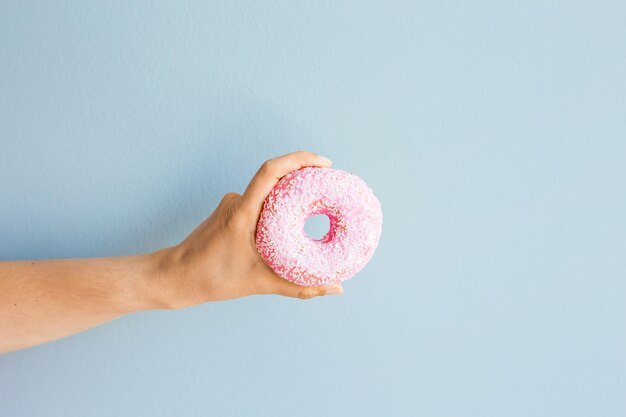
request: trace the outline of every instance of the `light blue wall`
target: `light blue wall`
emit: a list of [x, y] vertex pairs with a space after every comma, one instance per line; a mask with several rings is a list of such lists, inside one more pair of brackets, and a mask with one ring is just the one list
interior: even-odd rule
[[624, 3], [604, 1], [466, 2], [269, 2], [256, 0], [245, 2], [46, 2], [3, 1], [0, 7], [0, 259], [88, 257], [144, 252], [177, 243], [214, 208], [223, 192], [241, 191], [264, 158], [299, 149], [309, 149], [334, 159], [336, 167], [359, 174], [372, 186], [384, 206], [384, 227], [379, 249], [364, 271], [345, 285], [345, 296], [305, 301], [269, 296], [215, 303], [175, 312], [149, 312], [127, 317], [79, 335], [0, 358], [0, 416], [46, 416], [622, 416], [626, 414], [626, 17]]

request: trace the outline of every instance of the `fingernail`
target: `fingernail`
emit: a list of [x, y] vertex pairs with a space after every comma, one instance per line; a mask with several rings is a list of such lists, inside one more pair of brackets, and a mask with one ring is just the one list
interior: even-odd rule
[[339, 295], [343, 293], [343, 290], [340, 288], [332, 288], [330, 289], [325, 291], [324, 293], [325, 297], [327, 295]]
[[325, 162], [325, 163], [329, 165], [333, 163], [332, 162], [329, 158], [319, 155], [317, 155], [319, 159], [320, 159]]

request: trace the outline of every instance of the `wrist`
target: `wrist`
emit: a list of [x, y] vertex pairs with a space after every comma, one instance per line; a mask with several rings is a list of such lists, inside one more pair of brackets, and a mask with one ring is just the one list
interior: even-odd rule
[[176, 308], [173, 304], [170, 286], [170, 274], [165, 262], [165, 249], [154, 252], [132, 256], [136, 276], [134, 290], [141, 310], [148, 310], [171, 309]]
[[181, 252], [179, 246], [175, 246], [161, 249], [150, 253], [139, 255], [143, 258], [141, 262], [145, 263], [144, 273], [141, 280], [142, 284], [141, 296], [146, 310], [165, 309], [179, 309], [187, 306], [180, 288], [184, 277], [183, 264], [180, 260]]

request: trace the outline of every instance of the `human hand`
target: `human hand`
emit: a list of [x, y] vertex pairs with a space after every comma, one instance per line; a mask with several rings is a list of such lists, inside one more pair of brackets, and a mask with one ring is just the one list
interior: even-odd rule
[[224, 196], [215, 211], [180, 244], [151, 253], [135, 255], [100, 258], [5, 261], [0, 262], [0, 353], [37, 345], [88, 329], [126, 314], [144, 310], [182, 308], [209, 301], [216, 301], [258, 294], [275, 294], [306, 299], [321, 295], [340, 294], [344, 291], [340, 284], [321, 287], [303, 287], [278, 277], [267, 265], [255, 248], [256, 225], [266, 197], [280, 178], [293, 170], [306, 166], [330, 167], [331, 161], [310, 152], [295, 152], [264, 162], [242, 195], [229, 193]]
[[180, 244], [151, 254], [158, 264], [156, 282], [161, 299], [160, 305], [170, 308], [182, 308], [201, 303], [242, 297], [259, 294], [274, 294], [305, 299], [323, 295], [334, 295], [343, 293], [343, 288], [340, 284], [316, 287], [305, 287], [290, 282], [276, 275], [267, 265], [256, 249], [255, 238], [257, 222], [266, 197], [281, 177], [294, 170], [307, 166], [329, 167], [333, 162], [310, 152], [301, 151], [288, 154], [266, 161], [260, 168], [242, 195], [230, 192], [224, 196], [215, 211]]

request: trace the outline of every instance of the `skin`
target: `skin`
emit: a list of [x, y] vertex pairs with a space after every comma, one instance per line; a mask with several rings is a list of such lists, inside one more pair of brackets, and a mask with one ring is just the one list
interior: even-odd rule
[[255, 230], [264, 200], [279, 179], [291, 171], [306, 166], [330, 167], [332, 161], [310, 152], [301, 151], [288, 154], [266, 161], [260, 168], [242, 195], [231, 193], [225, 195], [214, 212], [178, 245], [140, 255], [86, 259], [11, 261], [0, 262], [0, 352], [8, 352], [33, 346], [77, 333], [133, 312], [158, 309], [180, 309], [206, 302], [224, 300], [262, 294], [275, 294], [303, 299], [309, 299], [317, 296], [343, 294], [342, 286], [303, 287], [280, 278], [268, 267], [255, 248]]

